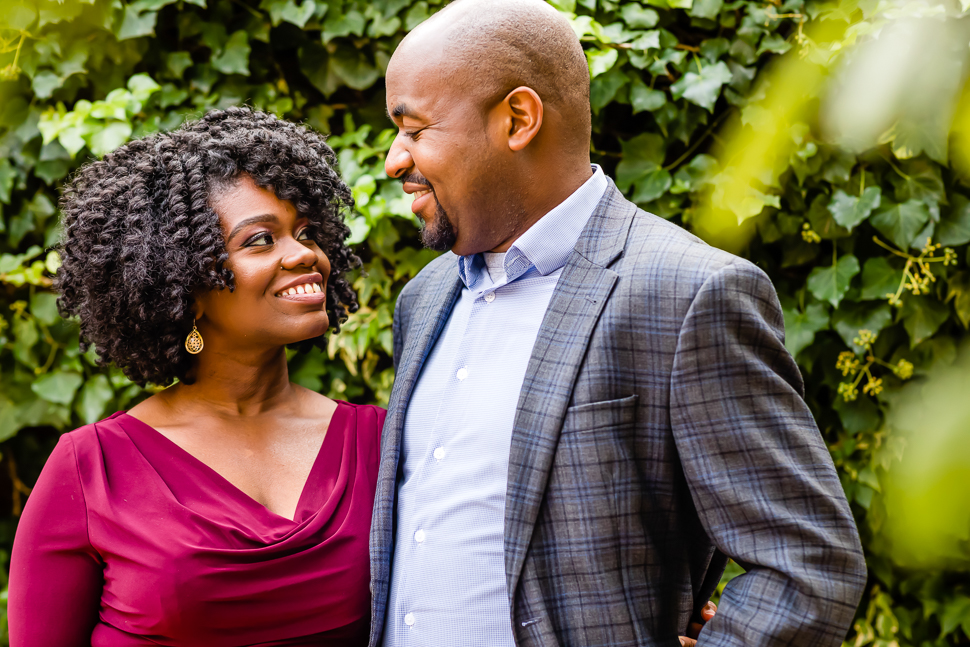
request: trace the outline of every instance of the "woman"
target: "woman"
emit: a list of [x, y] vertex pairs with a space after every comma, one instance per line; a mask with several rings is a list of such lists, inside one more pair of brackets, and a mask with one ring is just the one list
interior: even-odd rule
[[322, 345], [325, 333], [357, 305], [345, 274], [360, 261], [343, 243], [349, 233], [341, 214], [352, 206], [351, 193], [335, 172], [333, 151], [313, 131], [244, 107], [211, 112], [176, 131], [133, 142], [81, 169], [64, 193], [63, 263], [56, 280], [63, 314], [79, 316], [84, 345], [94, 344], [101, 363], [115, 363], [137, 384], [176, 384], [130, 409], [63, 436], [46, 465], [22, 516], [12, 554], [9, 607], [10, 643], [16, 647], [166, 645], [365, 645], [370, 624], [368, 538], [384, 410], [334, 401], [289, 382], [284, 348], [295, 343]]

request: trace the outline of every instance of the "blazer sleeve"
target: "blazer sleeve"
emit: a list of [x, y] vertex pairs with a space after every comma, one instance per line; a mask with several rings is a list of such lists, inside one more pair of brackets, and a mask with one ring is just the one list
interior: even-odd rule
[[676, 446], [699, 519], [715, 546], [749, 569], [726, 586], [716, 615], [701, 634], [698, 647], [717, 645], [750, 647], [760, 645], [838, 646], [846, 635], [866, 582], [866, 569], [857, 530], [830, 455], [802, 395], [803, 385], [799, 369], [785, 348], [783, 316], [774, 290], [765, 274], [747, 261], [737, 261], [711, 274], [697, 292], [680, 331], [671, 382], [671, 421]]
[[18, 526], [12, 551], [9, 584], [8, 617], [11, 647], [90, 646], [92, 631], [97, 622], [103, 583], [103, 566], [98, 554], [89, 542], [86, 509], [79, 476], [73, 440], [70, 435], [63, 435], [47, 461], [26, 505]]

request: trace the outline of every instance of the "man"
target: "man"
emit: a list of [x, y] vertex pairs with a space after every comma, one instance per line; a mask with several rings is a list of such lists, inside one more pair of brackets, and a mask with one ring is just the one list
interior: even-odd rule
[[410, 33], [391, 58], [387, 73], [387, 107], [400, 131], [385, 161], [388, 175], [403, 180], [428, 246], [446, 251], [405, 287], [398, 301], [394, 322], [396, 379], [382, 441], [382, 455], [371, 541], [373, 646], [675, 645], [720, 576], [726, 553], [748, 571], [730, 582], [698, 643], [702, 645], [838, 645], [845, 635], [867, 576], [854, 522], [829, 455], [801, 395], [802, 377], [783, 344], [783, 319], [770, 280], [752, 264], [716, 249], [628, 202], [589, 160], [589, 76], [581, 46], [566, 20], [539, 0], [459, 0]]

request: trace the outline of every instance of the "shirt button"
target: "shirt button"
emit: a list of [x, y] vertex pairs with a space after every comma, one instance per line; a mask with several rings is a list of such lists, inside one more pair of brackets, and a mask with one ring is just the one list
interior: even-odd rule
[[404, 617], [404, 623], [409, 627], [414, 625], [415, 619], [413, 613], [407, 613]]
[[495, 293], [494, 292], [490, 292], [484, 296], [484, 300], [488, 303], [490, 303], [494, 301], [496, 297]]
[[415, 532], [414, 536], [414, 540], [418, 543], [423, 543], [426, 537], [425, 531], [419, 529]]
[[442, 447], [437, 447], [433, 453], [434, 458], [439, 461], [443, 459], [445, 455], [445, 449]]
[[456, 376], [459, 381], [462, 381], [468, 377], [468, 371], [467, 369], [463, 367], [457, 371]]

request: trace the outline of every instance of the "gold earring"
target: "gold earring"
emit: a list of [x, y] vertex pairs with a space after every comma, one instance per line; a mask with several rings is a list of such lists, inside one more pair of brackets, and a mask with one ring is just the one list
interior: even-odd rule
[[185, 349], [191, 354], [195, 355], [200, 353], [203, 350], [204, 344], [203, 336], [199, 333], [194, 320], [193, 325], [193, 330], [188, 335], [185, 341]]

